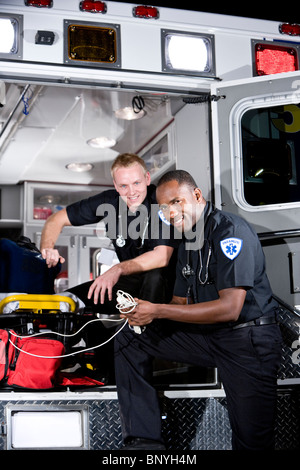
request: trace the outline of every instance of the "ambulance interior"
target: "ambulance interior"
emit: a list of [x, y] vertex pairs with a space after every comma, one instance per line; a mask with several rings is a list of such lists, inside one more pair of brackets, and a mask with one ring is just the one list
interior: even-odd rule
[[[76, 87], [66, 84], [0, 82], [0, 237], [14, 240], [21, 235], [26, 236], [39, 247], [41, 232], [45, 221], [49, 215], [70, 203], [112, 187], [110, 168], [113, 160], [120, 153], [129, 152], [136, 153], [144, 158], [154, 184], [165, 171], [174, 168], [181, 168], [191, 172], [208, 199], [212, 199], [211, 188], [212, 171], [210, 157], [209, 103], [206, 92], [195, 97], [179, 92], [169, 93], [163, 92], [94, 87]], [[106, 237], [102, 225], [65, 228], [57, 243], [57, 247], [66, 260], [55, 282], [55, 292], [62, 293], [70, 287], [89, 280], [109, 268], [100, 256], [101, 251], [112, 254], [112, 245]], [[154, 379], [158, 385], [174, 387], [217, 385], [216, 370], [198, 369], [183, 364], [158, 362], [154, 368]], [[109, 258], [111, 263], [117, 262], [113, 254]], [[194, 165], [196, 157], [200, 164]]]

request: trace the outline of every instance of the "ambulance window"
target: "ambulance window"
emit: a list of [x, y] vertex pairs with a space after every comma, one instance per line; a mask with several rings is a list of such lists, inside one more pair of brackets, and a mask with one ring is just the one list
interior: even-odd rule
[[244, 113], [241, 123], [242, 133], [243, 173], [244, 197], [247, 203], [253, 206], [295, 202], [300, 201], [300, 105], [291, 104], [264, 108], [251, 109]]

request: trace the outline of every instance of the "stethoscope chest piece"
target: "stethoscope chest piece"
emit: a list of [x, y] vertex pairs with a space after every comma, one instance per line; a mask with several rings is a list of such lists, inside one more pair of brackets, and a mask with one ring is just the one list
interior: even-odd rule
[[116, 245], [121, 248], [122, 246], [123, 248], [125, 244], [125, 240], [123, 236], [122, 235], [118, 235], [116, 241]]
[[182, 274], [185, 278], [189, 278], [189, 277], [194, 275], [194, 271], [188, 263], [187, 262], [186, 266], [184, 266], [182, 270]]

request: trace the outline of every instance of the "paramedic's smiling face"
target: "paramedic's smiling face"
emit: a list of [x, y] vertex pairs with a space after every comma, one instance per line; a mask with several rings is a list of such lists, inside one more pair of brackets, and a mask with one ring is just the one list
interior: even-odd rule
[[151, 180], [149, 172], [145, 172], [141, 165], [136, 163], [129, 167], [119, 167], [114, 170], [114, 184], [115, 188], [121, 197], [126, 203], [129, 209], [134, 212], [140, 204], [142, 204], [147, 194], [147, 186], [149, 186]]
[[177, 230], [181, 232], [187, 232], [192, 229], [192, 228], [199, 219], [203, 210], [203, 202], [205, 204], [201, 191], [197, 188], [193, 190], [186, 184], [179, 185], [177, 181], [174, 180], [163, 184], [158, 187], [156, 193], [157, 201], [164, 215]]

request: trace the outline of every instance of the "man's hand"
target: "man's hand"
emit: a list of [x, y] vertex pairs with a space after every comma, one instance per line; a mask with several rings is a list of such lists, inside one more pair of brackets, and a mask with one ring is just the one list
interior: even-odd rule
[[88, 299], [94, 298], [94, 303], [97, 304], [100, 296], [100, 303], [102, 304], [104, 303], [106, 291], [108, 295], [108, 298], [111, 302], [112, 298], [112, 290], [113, 286], [117, 283], [121, 275], [121, 270], [118, 263], [103, 274], [96, 278], [90, 287], [88, 294]]
[[135, 298], [134, 300], [137, 302], [137, 305], [133, 311], [129, 313], [121, 314], [120, 317], [128, 319], [129, 325], [134, 326], [143, 326], [151, 323], [156, 317], [156, 313], [160, 305], [146, 301]]
[[41, 254], [42, 252], [42, 256], [46, 261], [46, 263], [49, 268], [53, 267], [57, 265], [59, 261], [64, 264], [65, 260], [59, 253], [57, 249], [45, 248], [46, 249], [42, 249]]

